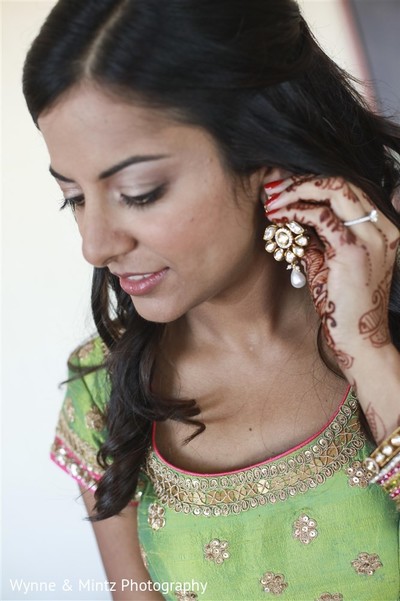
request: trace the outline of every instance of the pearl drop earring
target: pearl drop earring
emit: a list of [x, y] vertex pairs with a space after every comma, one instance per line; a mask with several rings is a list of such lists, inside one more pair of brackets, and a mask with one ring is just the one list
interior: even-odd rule
[[265, 250], [273, 255], [276, 261], [286, 261], [288, 264], [287, 269], [291, 271], [291, 284], [296, 288], [301, 288], [305, 286], [306, 282], [306, 278], [300, 267], [299, 261], [305, 254], [305, 249], [309, 243], [309, 239], [304, 229], [299, 223], [293, 221], [286, 224], [270, 224], [265, 230], [263, 238], [266, 241]]

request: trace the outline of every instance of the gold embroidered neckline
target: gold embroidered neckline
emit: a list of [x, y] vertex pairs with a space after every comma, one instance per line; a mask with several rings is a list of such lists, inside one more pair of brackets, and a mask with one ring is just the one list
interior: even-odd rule
[[170, 468], [174, 471], [183, 475], [191, 477], [191, 476], [199, 478], [206, 477], [212, 477], [214, 478], [236, 474], [259, 467], [269, 463], [276, 462], [283, 458], [290, 456], [301, 450], [323, 435], [326, 430], [333, 424], [342, 409], [346, 404], [350, 406], [350, 400], [357, 400], [350, 386], [348, 387], [343, 397], [339, 407], [326, 424], [319, 431], [288, 450], [263, 460], [254, 464], [231, 470], [227, 470], [219, 472], [197, 472], [177, 467], [167, 460], [159, 450], [156, 441], [156, 422], [153, 422], [151, 452], [153, 452], [160, 462]]
[[358, 403], [351, 390], [336, 414], [324, 429], [318, 434], [293, 450], [254, 466], [220, 474], [197, 474], [183, 471], [172, 466], [151, 448], [145, 466], [145, 470], [154, 487], [155, 492], [160, 502], [179, 512], [190, 513], [194, 515], [216, 516], [237, 513], [262, 505], [282, 501], [322, 484], [351, 460], [363, 446], [365, 442], [358, 415]]

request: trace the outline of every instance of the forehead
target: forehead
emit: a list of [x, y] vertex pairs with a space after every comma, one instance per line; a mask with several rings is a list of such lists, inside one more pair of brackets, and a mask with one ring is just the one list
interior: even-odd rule
[[117, 135], [133, 128], [138, 136], [142, 132], [148, 135], [153, 135], [171, 128], [178, 127], [178, 123], [172, 119], [166, 110], [145, 107], [140, 102], [128, 101], [100, 87], [89, 83], [75, 86], [63, 94], [54, 105], [40, 115], [38, 120], [39, 128], [45, 136], [60, 130], [67, 124], [69, 130], [86, 131], [96, 131], [104, 134], [113, 132]]
[[145, 106], [138, 102], [128, 101], [91, 84], [81, 84], [68, 91], [51, 107], [40, 115], [38, 124], [48, 148], [53, 169], [73, 179], [85, 175], [93, 175], [132, 155], [141, 154], [166, 154], [176, 157], [182, 164], [202, 162], [218, 155], [217, 147], [211, 135], [202, 128], [186, 124], [173, 119], [169, 111]]

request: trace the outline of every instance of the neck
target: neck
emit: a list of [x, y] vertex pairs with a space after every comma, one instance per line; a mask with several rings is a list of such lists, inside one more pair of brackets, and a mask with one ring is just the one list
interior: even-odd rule
[[280, 340], [297, 342], [304, 337], [306, 333], [318, 327], [318, 320], [307, 288], [295, 289], [291, 286], [289, 277], [282, 264], [270, 260], [263, 254], [258, 266], [241, 279], [239, 283], [219, 296], [211, 299], [194, 308], [176, 322], [167, 326], [172, 339], [183, 341], [192, 349], [210, 344], [215, 348], [219, 346], [237, 351], [243, 349], [256, 348], [260, 345], [265, 346], [265, 340], [272, 342]]

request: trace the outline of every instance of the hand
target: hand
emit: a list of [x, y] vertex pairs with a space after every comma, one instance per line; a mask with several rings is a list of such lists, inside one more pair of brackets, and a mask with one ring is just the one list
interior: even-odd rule
[[274, 182], [265, 187], [267, 193], [274, 193], [267, 201], [266, 210], [268, 219], [275, 224], [296, 221], [306, 227], [311, 239], [303, 261], [309, 286], [315, 307], [320, 317], [326, 340], [336, 357], [338, 364], [350, 382], [355, 386], [354, 375], [365, 357], [391, 343], [388, 321], [388, 308], [390, 289], [399, 239], [399, 230], [379, 209], [377, 223], [367, 222], [347, 227], [343, 223], [369, 214], [376, 207], [361, 189], [339, 177], [321, 177], [308, 175], [291, 177], [278, 183]]

